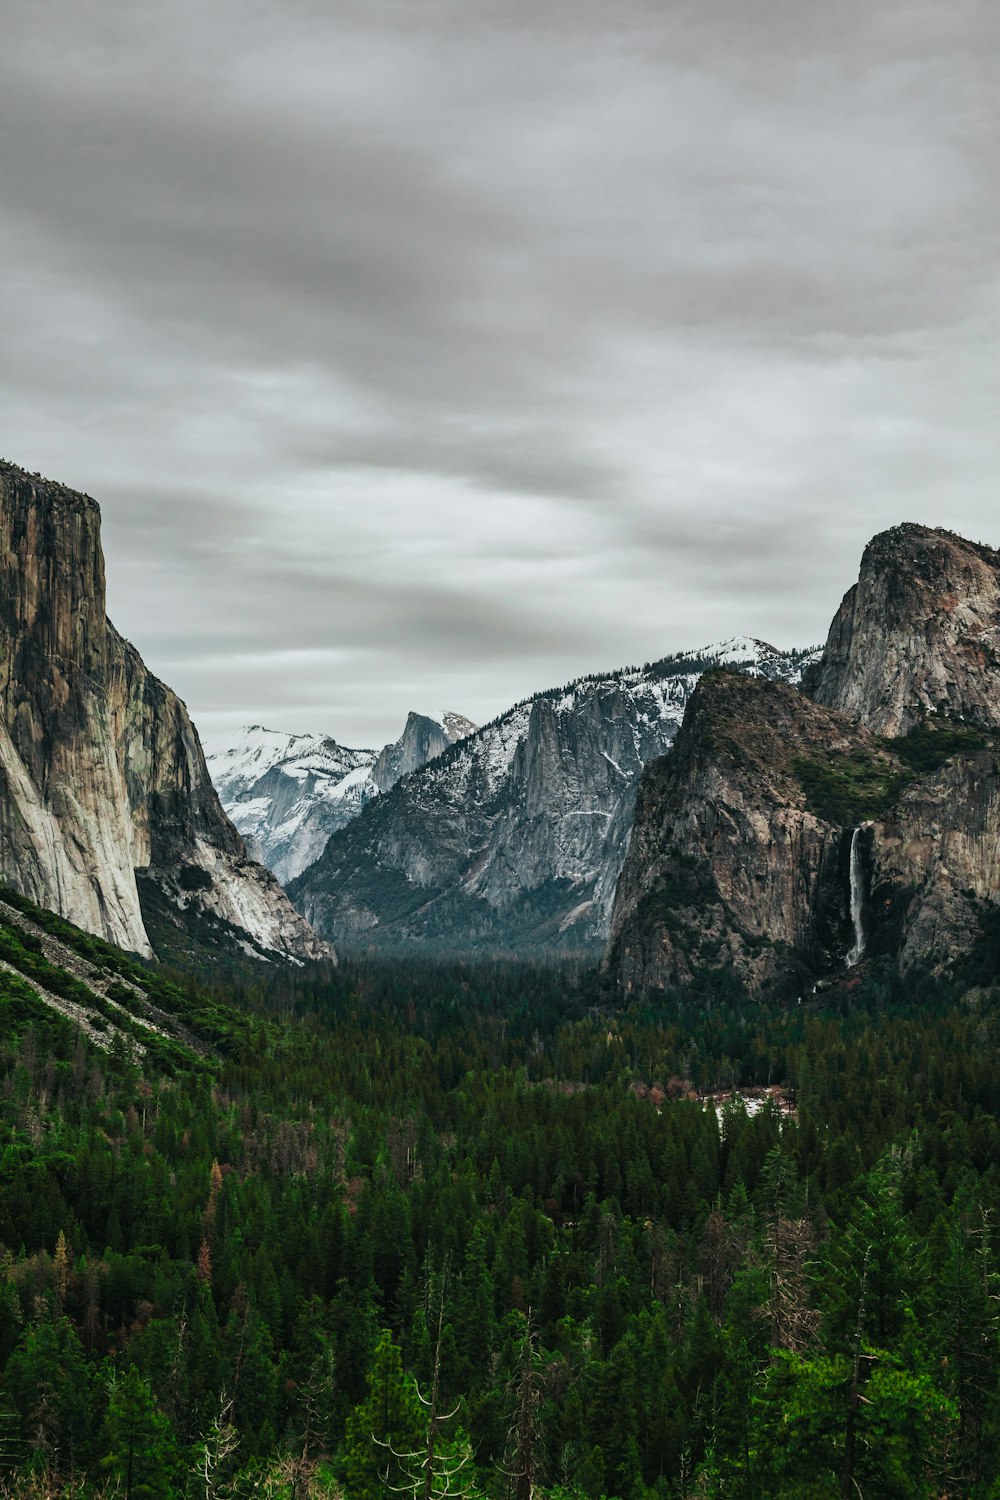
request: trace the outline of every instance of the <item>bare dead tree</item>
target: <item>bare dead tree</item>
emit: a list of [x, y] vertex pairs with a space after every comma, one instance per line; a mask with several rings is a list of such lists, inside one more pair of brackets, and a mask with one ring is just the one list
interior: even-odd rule
[[228, 1462], [238, 1446], [239, 1438], [231, 1419], [233, 1414], [233, 1402], [223, 1387], [219, 1400], [219, 1408], [199, 1446], [200, 1454], [197, 1465], [199, 1480], [204, 1486], [205, 1500], [216, 1500]]
[[515, 1388], [516, 1407], [513, 1421], [508, 1431], [508, 1450], [511, 1454], [511, 1461], [504, 1471], [511, 1481], [514, 1500], [533, 1500], [539, 1468], [538, 1453], [540, 1438], [539, 1413], [543, 1395], [543, 1381], [538, 1365], [537, 1333], [533, 1326], [530, 1307], [527, 1316], [527, 1326]]
[[308, 1377], [302, 1389], [303, 1401], [303, 1422], [301, 1440], [301, 1456], [306, 1462], [319, 1455], [325, 1450], [327, 1439], [328, 1414], [333, 1402], [336, 1383], [334, 1374], [332, 1350], [325, 1348], [314, 1360]]
[[430, 1394], [425, 1396], [415, 1381], [416, 1394], [427, 1415], [425, 1444], [423, 1448], [400, 1452], [387, 1443], [373, 1437], [373, 1441], [390, 1452], [399, 1464], [402, 1472], [402, 1484], [390, 1484], [388, 1469], [382, 1477], [388, 1488], [397, 1493], [420, 1497], [424, 1500], [461, 1500], [472, 1495], [473, 1489], [468, 1476], [461, 1477], [472, 1458], [471, 1446], [464, 1442], [457, 1452], [441, 1451], [442, 1427], [456, 1416], [462, 1404], [458, 1402], [449, 1413], [440, 1411], [440, 1373], [445, 1289], [447, 1277], [447, 1266], [440, 1284], [433, 1370]]
[[770, 1325], [770, 1342], [773, 1347], [801, 1353], [812, 1343], [819, 1326], [819, 1314], [810, 1304], [809, 1268], [815, 1248], [815, 1235], [809, 1219], [789, 1219], [779, 1214], [768, 1227], [765, 1243], [769, 1264], [771, 1287], [768, 1309]]

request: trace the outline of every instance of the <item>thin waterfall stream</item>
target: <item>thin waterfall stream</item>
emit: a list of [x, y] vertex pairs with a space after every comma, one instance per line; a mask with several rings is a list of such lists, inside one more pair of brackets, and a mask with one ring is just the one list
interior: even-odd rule
[[866, 940], [864, 926], [864, 871], [862, 861], [860, 842], [861, 828], [855, 828], [852, 835], [850, 854], [850, 913], [854, 936], [854, 943], [847, 955], [846, 964], [848, 968], [854, 967], [862, 958], [865, 950]]

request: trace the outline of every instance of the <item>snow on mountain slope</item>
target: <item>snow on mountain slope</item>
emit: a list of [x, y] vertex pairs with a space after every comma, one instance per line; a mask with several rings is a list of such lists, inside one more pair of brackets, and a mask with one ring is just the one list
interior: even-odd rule
[[366, 803], [476, 727], [459, 714], [421, 715], [411, 713], [400, 739], [382, 750], [345, 748], [328, 736], [284, 733], [253, 725], [240, 732], [234, 744], [214, 749], [207, 757], [208, 767], [225, 810], [241, 834], [283, 884], [287, 884], [320, 857], [330, 835], [357, 817]]
[[607, 932], [615, 884], [627, 848], [636, 788], [643, 765], [670, 748], [699, 675], [713, 666], [725, 665], [777, 680], [797, 682], [814, 652], [781, 652], [758, 640], [739, 638], [635, 668], [590, 676], [525, 700], [398, 783], [334, 836], [322, 855], [291, 887], [292, 898], [318, 927], [349, 946], [395, 947], [412, 944], [463, 950], [518, 951], [556, 950], [599, 942]]
[[287, 883], [319, 857], [331, 833], [357, 816], [366, 800], [377, 792], [371, 773], [378, 754], [372, 749], [345, 749], [329, 736], [288, 734], [253, 725], [242, 732], [234, 745], [208, 754], [207, 765], [223, 805], [235, 826], [282, 883]]
[[446, 710], [437, 715], [433, 715], [443, 727], [451, 742], [456, 742], [467, 737], [476, 731], [478, 726], [472, 721], [463, 715]]

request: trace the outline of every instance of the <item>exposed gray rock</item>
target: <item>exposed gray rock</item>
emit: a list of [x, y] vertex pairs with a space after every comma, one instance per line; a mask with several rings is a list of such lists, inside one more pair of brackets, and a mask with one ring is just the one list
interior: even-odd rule
[[618, 883], [609, 942], [609, 962], [625, 994], [688, 984], [700, 970], [728, 971], [753, 993], [767, 986], [781, 987], [842, 969], [852, 939], [848, 905], [850, 833], [811, 810], [799, 771], [800, 757], [860, 759], [884, 767], [888, 776], [902, 769], [868, 731], [839, 714], [815, 704], [787, 685], [755, 680], [726, 672], [707, 675], [694, 693], [673, 753], [650, 764], [642, 777], [630, 850]]
[[[1000, 554], [945, 532], [907, 525], [877, 536], [865, 551], [860, 579], [838, 610], [823, 657], [804, 677], [804, 694], [725, 676], [706, 678], [693, 696], [674, 753], [647, 766], [639, 792], [631, 849], [616, 892], [608, 956], [611, 971], [624, 991], [640, 993], [710, 975], [735, 977], [751, 994], [769, 987], [782, 991], [835, 975], [849, 982], [859, 960], [890, 957], [902, 974], [941, 975], [962, 967], [983, 937], [995, 931], [1000, 900]], [[848, 908], [852, 882], [860, 903], [861, 945]], [[852, 873], [851, 842], [859, 858]]]
[[978, 938], [985, 912], [996, 909], [1000, 892], [1000, 740], [995, 739], [984, 750], [955, 755], [942, 768], [908, 786], [885, 817], [870, 828], [867, 843], [867, 867], [872, 938], [877, 947], [883, 927], [904, 973], [946, 971]]
[[284, 885], [296, 877], [320, 856], [331, 834], [355, 818], [367, 800], [378, 793], [373, 774], [377, 756], [374, 750], [345, 748], [328, 736], [289, 734], [254, 726], [239, 732], [231, 744], [207, 755], [207, 765], [225, 810], [245, 840]]
[[476, 727], [471, 721], [452, 713], [446, 713], [438, 719], [410, 711], [402, 735], [394, 744], [384, 747], [376, 761], [372, 777], [379, 793], [387, 791], [402, 777], [418, 769], [443, 752], [452, 744], [474, 732]]
[[947, 532], [906, 523], [876, 536], [864, 551], [858, 582], [846, 595], [834, 619], [822, 658], [802, 685], [818, 702], [839, 709], [884, 736], [902, 735], [930, 711], [1000, 727], [1000, 553]]

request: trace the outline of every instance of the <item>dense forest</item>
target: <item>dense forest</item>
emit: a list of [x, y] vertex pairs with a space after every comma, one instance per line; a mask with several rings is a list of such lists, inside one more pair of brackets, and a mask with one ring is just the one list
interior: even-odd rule
[[[213, 980], [147, 968], [45, 916], [82, 960], [121, 976], [106, 1032], [85, 1030], [41, 1000], [28, 979], [71, 1000], [85, 980], [57, 972], [37, 941], [10, 922], [0, 928], [0, 1493], [26, 1496], [251, 1497], [442, 1495], [610, 1498], [1000, 1497], [1000, 1026], [997, 943], [988, 938], [949, 982], [905, 985], [876, 962], [851, 983], [784, 1008], [753, 1004], [715, 980], [623, 1011], [602, 991], [600, 975], [571, 967], [349, 961], [336, 970], [235, 973]], [[122, 1007], [139, 991], [182, 1028], [172, 1039], [142, 1032]]]

